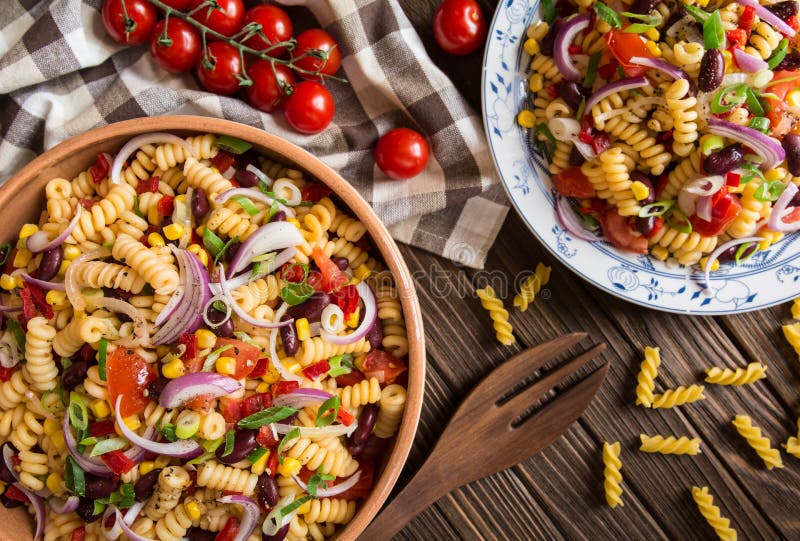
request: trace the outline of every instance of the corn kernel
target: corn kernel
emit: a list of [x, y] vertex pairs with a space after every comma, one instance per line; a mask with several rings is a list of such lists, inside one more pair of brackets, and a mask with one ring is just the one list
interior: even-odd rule
[[[703, 257], [700, 261], [701, 268], [706, 269], [708, 261], [708, 257]], [[718, 270], [719, 266], [719, 262], [718, 260], [714, 260], [714, 262], [710, 269], [711, 272]]]
[[650, 194], [650, 190], [645, 184], [640, 181], [634, 181], [631, 186], [634, 196], [638, 201], [642, 201], [646, 199]]
[[123, 419], [123, 421], [128, 428], [133, 431], [138, 430], [141, 426], [141, 422], [138, 415], [132, 415]]
[[171, 457], [166, 455], [162, 455], [158, 457], [154, 461], [156, 469], [157, 468], [162, 469], [167, 466], [171, 463]]
[[523, 47], [525, 52], [529, 55], [534, 55], [540, 53], [540, 47], [538, 41], [535, 39], [531, 38], [526, 40]]
[[783, 177], [782, 172], [778, 169], [770, 169], [764, 173], [764, 176], [767, 181], [772, 181], [781, 180]]
[[173, 223], [163, 228], [163, 232], [165, 237], [170, 240], [176, 240], [180, 239], [183, 234], [185, 228], [181, 224]]
[[789, 105], [795, 107], [800, 106], [800, 90], [794, 90], [788, 94], [786, 100]]
[[231, 357], [222, 356], [217, 359], [215, 365], [216, 371], [220, 374], [227, 375], [231, 375], [235, 373], [236, 369], [236, 360]]
[[372, 272], [364, 263], [354, 270], [354, 275], [361, 281], [366, 280], [371, 274]]
[[31, 236], [35, 233], [39, 231], [39, 227], [34, 224], [24, 224], [21, 229], [19, 235], [19, 239], [25, 239]]
[[543, 39], [548, 32], [550, 27], [548, 23], [544, 21], [540, 21], [540, 22], [534, 25], [529, 26], [526, 31], [526, 35], [528, 38], [539, 39]]
[[257, 472], [261, 472], [263, 473], [266, 469], [266, 463], [269, 458], [270, 452], [268, 449], [261, 457], [252, 464], [251, 470], [253, 473]]
[[284, 365], [287, 370], [295, 374], [299, 373], [301, 371], [302, 367], [299, 362], [293, 359], [284, 360]]
[[192, 253], [197, 254], [202, 250], [201, 246], [195, 243], [188, 245], [187, 250]]
[[345, 320], [346, 325], [351, 328], [357, 328], [359, 324], [360, 312], [360, 307], [357, 307]]
[[147, 474], [155, 469], [155, 465], [154, 461], [142, 461], [139, 466], [139, 474], [142, 476]]
[[291, 457], [286, 457], [283, 459], [283, 463], [278, 466], [278, 470], [279, 474], [285, 477], [291, 477], [292, 474], [298, 474], [302, 467], [302, 465], [299, 460]]
[[59, 270], [59, 274], [63, 276], [66, 272], [72, 261], [64, 259], [66, 260], [62, 260]]
[[658, 42], [660, 38], [660, 34], [658, 30], [655, 28], [651, 28], [645, 32], [644, 31], [644, 35], [646, 38], [655, 42]]
[[653, 56], [657, 58], [662, 56], [662, 52], [655, 41], [651, 40], [648, 40], [645, 45], [648, 50]]
[[729, 51], [725, 50], [721, 50], [721, 53], [723, 57], [724, 61], [725, 72], [729, 72], [731, 67], [732, 58], [732, 54]]
[[63, 252], [64, 259], [69, 260], [73, 260], [81, 255], [81, 250], [77, 246], [71, 245], [65, 245]]
[[181, 359], [176, 357], [169, 362], [162, 366], [162, 375], [169, 379], [173, 379], [177, 378], [181, 376], [185, 373], [185, 367]]
[[185, 509], [189, 517], [193, 520], [199, 520], [201, 516], [201, 511], [199, 506], [196, 501], [191, 501], [184, 505], [184, 510]]
[[46, 302], [50, 305], [54, 307], [65, 307], [67, 300], [66, 293], [63, 291], [54, 290], [50, 290], [45, 297]]
[[15, 285], [16, 287], [21, 289], [25, 287], [25, 282], [24, 278], [20, 275], [19, 274], [15, 276], [14, 275]]
[[198, 258], [203, 265], [203, 266], [208, 267], [209, 261], [209, 256], [207, 251], [202, 249], [197, 253]]
[[310, 339], [310, 330], [309, 323], [307, 318], [300, 318], [295, 322], [297, 333], [297, 338], [302, 341]]
[[296, 228], [301, 229], [301, 225], [299, 221], [297, 219], [293, 218], [289, 218], [285, 221], [292, 223]]
[[5, 289], [3, 290], [9, 291], [13, 290], [16, 286], [16, 281], [15, 277], [4, 273], [0, 278], [0, 288]]
[[311, 501], [305, 501], [298, 509], [298, 514], [300, 514], [304, 515], [310, 512], [311, 510]]
[[217, 167], [213, 166], [210, 166], [210, 169], [216, 173], [220, 173], [220, 172]]
[[205, 226], [203, 225], [201, 225], [197, 227], [195, 231], [201, 237], [202, 237], [205, 230]]
[[65, 452], [67, 448], [66, 443], [64, 439], [63, 432], [58, 431], [49, 435], [50, 439], [53, 444], [54, 448], [58, 450], [61, 453]]
[[209, 330], [205, 329], [199, 329], [195, 334], [197, 341], [198, 348], [202, 349], [206, 349], [214, 347], [216, 340], [216, 335]]
[[537, 74], [532, 75], [529, 80], [529, 90], [532, 92], [537, 92], [541, 91], [544, 87], [544, 80], [542, 74]]
[[60, 474], [56, 472], [51, 472], [48, 476], [46, 480], [46, 486], [51, 492], [55, 494], [61, 494], [64, 490], [63, 479]]
[[18, 249], [14, 258], [13, 265], [16, 268], [23, 268], [27, 266], [30, 261], [33, 257], [32, 252], [25, 248], [21, 248], [23, 249]]
[[101, 419], [110, 416], [111, 412], [110, 408], [106, 400], [102, 399], [96, 399], [90, 404], [90, 408], [92, 412], [96, 418]]
[[185, 194], [181, 194], [177, 196], [176, 196], [174, 200], [176, 202], [186, 203], [186, 196]]
[[518, 113], [517, 118], [517, 122], [521, 127], [526, 128], [533, 128], [536, 122], [536, 118], [533, 112], [529, 110], [523, 110]]
[[49, 436], [54, 433], [60, 431], [61, 429], [60, 423], [54, 419], [50, 418], [46, 418], [43, 423], [44, 433]]
[[[771, 237], [767, 237], [758, 243], [758, 248], [763, 251], [764, 250], [768, 249], [771, 244], [773, 243], [773, 239]], [[717, 269], [712, 269], [715, 270]]]
[[269, 391], [270, 384], [266, 382], [262, 381], [256, 386], [256, 392], [259, 393], [265, 393]]
[[165, 247], [165, 239], [159, 234], [154, 232], [149, 234], [147, 238], [148, 244], [152, 247]]
[[269, 362], [267, 372], [261, 377], [262, 381], [268, 384], [277, 383], [280, 379], [280, 374], [271, 362]]
[[160, 345], [156, 347], [156, 352], [159, 358], [162, 358], [171, 352], [170, 347], [166, 345]]
[[709, 0], [696, 0], [695, 3], [698, 6], [703, 8], [707, 6], [709, 2]]

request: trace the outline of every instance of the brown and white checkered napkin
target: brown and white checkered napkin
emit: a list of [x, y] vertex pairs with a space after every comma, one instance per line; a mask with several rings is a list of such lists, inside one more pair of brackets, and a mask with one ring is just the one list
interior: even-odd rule
[[[451, 82], [429, 59], [421, 42], [396, 0], [282, 0], [283, 4], [309, 7], [319, 23], [337, 37], [342, 49], [342, 66], [349, 83], [328, 82], [337, 107], [332, 125], [320, 134], [305, 137], [290, 130], [282, 115], [264, 114], [237, 98], [221, 97], [201, 90], [191, 75], [176, 76], [158, 68], [144, 47], [120, 47], [105, 34], [99, 11], [103, 0], [0, 0], [0, 183], [7, 179], [38, 153], [91, 128], [130, 118], [168, 114], [192, 114], [225, 118], [261, 128], [281, 136], [309, 150], [351, 182], [370, 203], [397, 240], [437, 253], [467, 266], [481, 267], [507, 213], [508, 203], [493, 167], [479, 117], [465, 102]], [[429, 137], [433, 150], [426, 172], [408, 181], [391, 181], [374, 163], [373, 148], [380, 135], [397, 126], [413, 127]]]

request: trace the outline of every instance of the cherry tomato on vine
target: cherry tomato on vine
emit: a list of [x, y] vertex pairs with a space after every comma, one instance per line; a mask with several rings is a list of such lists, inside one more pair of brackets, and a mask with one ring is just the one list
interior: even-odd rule
[[[248, 10], [245, 15], [244, 24], [256, 23], [261, 25], [261, 31], [265, 36], [255, 35], [242, 42], [248, 47], [261, 51], [269, 48], [272, 44], [287, 41], [293, 36], [293, 24], [287, 13], [279, 7], [272, 5], [258, 5]], [[269, 51], [269, 55], [276, 58], [283, 56], [286, 51], [286, 47], [279, 47]]]
[[146, 0], [105, 0], [102, 9], [102, 17], [104, 25], [108, 33], [115, 41], [128, 45], [139, 45], [146, 42], [156, 23], [157, 15], [155, 8]]
[[[333, 75], [339, 68], [341, 61], [341, 53], [338, 44], [332, 36], [324, 30], [316, 28], [301, 32], [296, 39], [297, 45], [292, 54], [293, 58], [297, 59], [294, 63], [298, 68], [312, 72], [317, 72], [327, 75]], [[320, 76], [308, 74], [298, 73], [301, 77], [314, 80], [319, 80]], [[315, 55], [328, 53], [326, 61]]]
[[466, 55], [476, 50], [484, 41], [487, 31], [484, 16], [476, 0], [445, 0], [439, 7], [435, 15], [433, 26], [435, 39], [441, 48], [447, 53], [454, 55]]
[[391, 178], [397, 180], [407, 179], [415, 176], [425, 169], [429, 155], [429, 149], [426, 141], [423, 136], [414, 130], [406, 128], [395, 128], [382, 136], [377, 143], [375, 150], [375, 157], [377, 165]]
[[[196, 20], [202, 23], [211, 29], [227, 37], [231, 37], [242, 29], [244, 22], [245, 9], [242, 0], [217, 0], [218, 8], [208, 6], [201, 9], [191, 16]], [[191, 11], [203, 4], [207, 0], [191, 0], [187, 10]]]
[[162, 3], [167, 5], [178, 11], [185, 11], [188, 7], [191, 0], [161, 0]]
[[157, 23], [151, 36], [149, 50], [154, 59], [162, 68], [174, 73], [181, 73], [189, 70], [196, 64], [200, 54], [201, 46], [201, 39], [194, 27], [185, 21], [176, 17], [172, 17], [167, 20], [162, 20]]
[[286, 101], [285, 110], [285, 115], [288, 122], [296, 131], [307, 134], [317, 133], [323, 130], [331, 121], [334, 115], [335, 108], [333, 99], [326, 87], [316, 81], [303, 81], [296, 85], [292, 94]]
[[239, 50], [224, 41], [215, 41], [207, 45], [207, 53], [210, 60], [210, 65], [202, 53], [197, 64], [197, 74], [202, 86], [209, 91], [222, 95], [232, 95], [240, 89], [239, 78], [242, 73], [242, 64]]
[[291, 92], [295, 81], [293, 71], [284, 65], [275, 63], [273, 68], [273, 62], [266, 60], [259, 60], [251, 65], [247, 71], [253, 82], [252, 86], [246, 87], [245, 91], [249, 102], [255, 107], [266, 112], [272, 112], [282, 107], [285, 100]]

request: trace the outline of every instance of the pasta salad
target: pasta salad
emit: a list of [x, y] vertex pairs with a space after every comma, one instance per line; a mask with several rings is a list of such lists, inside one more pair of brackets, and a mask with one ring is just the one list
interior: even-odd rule
[[592, 0], [543, 0], [541, 20], [529, 28], [523, 48], [531, 56], [528, 105], [517, 115], [520, 126], [531, 129], [531, 143], [547, 156], [556, 198], [556, 213], [562, 225], [576, 237], [592, 242], [606, 240], [618, 248], [687, 267], [699, 263], [707, 275], [722, 262], [740, 262], [800, 228], [800, 126], [800, 51], [797, 47], [798, 1], [792, 0], [778, 2], [701, 0], [687, 2], [636, 0], [632, 2]]
[[185, 139], [168, 133], [149, 133], [129, 140], [115, 156], [100, 154], [92, 166], [72, 179], [54, 178], [45, 184], [46, 206], [38, 223], [24, 224], [15, 242], [2, 246], [0, 358], [0, 500], [8, 507], [27, 505], [36, 518], [36, 540], [112, 539], [218, 539], [324, 539], [353, 518], [360, 500], [370, 494], [377, 461], [401, 422], [406, 399], [408, 341], [403, 313], [391, 275], [372, 254], [365, 225], [335, 204], [329, 188], [257, 153], [246, 141], [206, 133]]

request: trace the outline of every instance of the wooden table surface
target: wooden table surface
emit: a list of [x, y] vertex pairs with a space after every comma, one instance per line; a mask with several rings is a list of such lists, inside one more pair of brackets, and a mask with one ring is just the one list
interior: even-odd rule
[[[402, 246], [402, 251], [413, 273], [425, 320], [428, 360], [426, 394], [417, 437], [400, 485], [416, 471], [459, 402], [483, 374], [517, 352], [568, 331], [588, 331], [587, 345], [604, 340], [610, 346], [603, 357], [612, 365], [605, 383], [586, 413], [563, 437], [532, 459], [505, 472], [461, 488], [440, 500], [407, 526], [396, 538], [411, 540], [480, 539], [711, 539], [715, 534], [699, 514], [689, 492], [693, 485], [708, 485], [724, 515], [730, 518], [741, 539], [800, 539], [800, 460], [782, 452], [785, 468], [769, 471], [730, 424], [735, 414], [748, 414], [776, 446], [798, 432], [800, 362], [781, 334], [780, 323], [790, 317], [789, 306], [725, 317], [686, 317], [646, 310], [597, 290], [559, 263], [528, 231], [512, 209], [483, 272], [462, 268], [422, 251]], [[704, 369], [714, 365], [734, 367], [758, 360], [768, 365], [767, 379], [744, 387], [706, 386], [706, 400], [674, 409], [652, 410], [634, 406], [636, 379], [644, 346], [660, 346], [663, 360], [655, 391], [701, 382]], [[513, 281], [540, 261], [553, 266], [552, 280], [525, 314], [510, 309], [517, 344], [506, 348], [495, 341], [490, 320], [473, 293], [487, 279]], [[399, 0], [434, 60], [451, 78], [476, 110], [480, 110], [481, 52], [463, 58], [449, 57], [439, 50], [432, 36], [432, 15], [441, 0]], [[611, 510], [604, 502], [601, 450], [604, 440], [622, 442], [624, 507]], [[638, 451], [639, 433], [700, 437], [703, 454], [696, 456], [651, 455]], [[497, 2], [481, 0], [488, 20]], [[512, 290], [506, 298], [506, 308], [511, 308]], [[490, 441], [474, 441], [474, 445], [492, 445]]]

